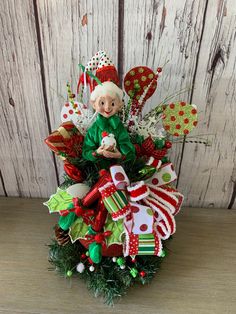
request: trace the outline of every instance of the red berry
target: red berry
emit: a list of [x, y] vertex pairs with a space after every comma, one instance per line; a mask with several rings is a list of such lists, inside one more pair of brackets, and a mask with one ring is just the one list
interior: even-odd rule
[[81, 258], [84, 259], [87, 257], [86, 254], [81, 254]]
[[146, 272], [144, 271], [140, 271], [140, 273], [139, 273], [141, 277], [145, 277], [146, 276]]
[[136, 259], [134, 257], [131, 261], [132, 263], [136, 263]]
[[162, 68], [160, 67], [158, 67], [157, 70], [158, 73], [161, 73], [162, 72]]
[[172, 143], [170, 141], [166, 141], [165, 146], [168, 150], [169, 149], [172, 147]]

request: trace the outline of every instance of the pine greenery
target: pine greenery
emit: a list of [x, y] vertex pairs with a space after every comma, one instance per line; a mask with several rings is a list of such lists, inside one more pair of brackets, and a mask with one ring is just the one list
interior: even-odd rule
[[[97, 297], [99, 296], [103, 297], [106, 304], [113, 305], [114, 300], [126, 294], [127, 290], [135, 283], [146, 284], [150, 282], [160, 267], [163, 258], [154, 256], [136, 256], [134, 263], [130, 257], [124, 258], [125, 262], [125, 269], [121, 269], [117, 262], [113, 262], [112, 257], [103, 257], [101, 263], [92, 265], [96, 268], [92, 273], [89, 269], [90, 264], [87, 258], [83, 258], [83, 255], [86, 254], [86, 249], [77, 241], [74, 243], [69, 243], [64, 246], [59, 245], [56, 240], [52, 240], [52, 242], [49, 246], [49, 262], [53, 265], [53, 269], [56, 269], [62, 276], [69, 277], [73, 275], [84, 280], [87, 284], [88, 289]], [[76, 268], [77, 264], [81, 262], [85, 264], [85, 269], [83, 273], [77, 273]], [[133, 277], [130, 272], [133, 268], [137, 270], [137, 276]], [[140, 272], [145, 272], [145, 276], [141, 277]]]

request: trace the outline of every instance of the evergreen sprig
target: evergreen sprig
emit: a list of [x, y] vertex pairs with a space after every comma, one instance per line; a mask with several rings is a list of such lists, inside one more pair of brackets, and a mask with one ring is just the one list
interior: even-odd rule
[[[60, 274], [67, 277], [68, 271], [73, 273], [72, 274], [84, 280], [87, 284], [88, 289], [97, 297], [99, 296], [103, 297], [106, 304], [111, 305], [113, 304], [115, 299], [125, 295], [128, 289], [135, 283], [146, 284], [150, 282], [160, 267], [161, 261], [164, 259], [154, 256], [136, 256], [135, 264], [130, 257], [125, 258], [125, 269], [121, 269], [117, 263], [113, 261], [111, 257], [103, 257], [101, 263], [97, 264], [94, 264], [95, 269], [92, 273], [89, 269], [90, 264], [87, 261], [87, 259], [81, 258], [81, 255], [86, 253], [86, 249], [77, 241], [74, 243], [69, 243], [64, 246], [59, 245], [54, 239], [49, 246], [49, 261]], [[76, 270], [76, 265], [81, 262], [85, 264], [85, 269], [83, 273], [78, 273]], [[133, 277], [130, 272], [131, 268], [136, 268], [138, 272], [136, 277]], [[141, 270], [145, 272], [145, 276], [143, 278], [140, 274]]]

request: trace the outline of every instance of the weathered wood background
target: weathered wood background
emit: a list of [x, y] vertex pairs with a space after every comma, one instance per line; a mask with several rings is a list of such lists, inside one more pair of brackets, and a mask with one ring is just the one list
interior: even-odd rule
[[53, 130], [57, 128], [60, 122], [60, 112], [66, 93], [65, 85], [68, 80], [75, 86], [79, 73], [77, 64], [86, 62], [98, 49], [106, 49], [122, 75], [134, 65], [147, 65], [154, 69], [169, 60], [162, 77], [159, 82], [159, 87], [150, 106], [159, 103], [165, 96], [187, 86], [189, 90], [181, 99], [197, 104], [200, 112], [199, 125], [192, 135], [209, 137], [212, 143], [211, 147], [197, 144], [180, 143], [173, 146], [172, 158], [179, 176], [178, 187], [186, 196], [185, 204], [189, 206], [236, 208], [236, 138], [236, 0], [145, 0], [22, 0], [1, 0], [0, 5], [1, 29], [1, 70], [0, 74], [1, 124], [0, 194], [8, 196], [44, 197], [54, 193], [62, 172], [61, 165], [42, 141]]

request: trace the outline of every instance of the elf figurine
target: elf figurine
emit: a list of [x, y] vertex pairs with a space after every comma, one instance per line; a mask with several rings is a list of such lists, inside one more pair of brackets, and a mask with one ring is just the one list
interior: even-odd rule
[[135, 149], [130, 140], [128, 133], [117, 114], [122, 108], [123, 104], [122, 100], [123, 96], [123, 92], [117, 85], [119, 82], [117, 70], [109, 59], [104, 51], [99, 51], [89, 62], [85, 70], [88, 71], [92, 71], [96, 69], [96, 75], [102, 84], [95, 86], [96, 81], [93, 82], [93, 87], [95, 87], [91, 94], [90, 101], [94, 109], [98, 114], [96, 120], [88, 130], [85, 137], [82, 154], [84, 159], [100, 163], [101, 166], [107, 168], [111, 163], [115, 163], [118, 160], [130, 160], [135, 159]]

